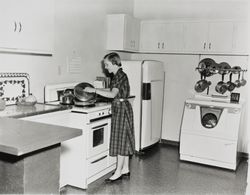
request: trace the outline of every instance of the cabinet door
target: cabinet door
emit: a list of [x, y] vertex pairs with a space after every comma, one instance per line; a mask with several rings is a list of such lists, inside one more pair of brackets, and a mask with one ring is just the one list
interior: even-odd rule
[[202, 52], [206, 49], [207, 45], [207, 40], [208, 28], [208, 24], [204, 22], [186, 22], [184, 26], [184, 50], [187, 52]]
[[248, 33], [248, 29], [247, 22], [235, 22], [234, 25], [233, 42], [233, 53], [240, 54], [247, 54], [248, 52], [248, 39], [249, 41]]
[[124, 14], [110, 14], [112, 15], [107, 15], [107, 39], [106, 48], [109, 50], [118, 50], [133, 51], [137, 51], [138, 49], [139, 35], [139, 28], [140, 28], [138, 20], [128, 15]]
[[164, 45], [164, 32], [165, 28], [164, 23], [158, 22], [142, 22], [141, 25], [141, 34], [140, 45], [140, 49], [143, 51], [150, 51], [155, 52], [155, 51], [159, 52], [163, 51]]
[[177, 22], [174, 22], [170, 23], [165, 23], [163, 28], [163, 46], [162, 44], [164, 51], [169, 52], [177, 52], [182, 51], [184, 46], [184, 42], [183, 37], [184, 39], [183, 28], [183, 23]]
[[209, 52], [218, 53], [231, 53], [232, 51], [233, 33], [233, 22], [210, 22], [209, 25], [209, 33], [208, 46], [208, 50]]
[[138, 20], [127, 15], [126, 14], [125, 20], [125, 24], [124, 29], [125, 27], [124, 42], [124, 48], [128, 50], [135, 51], [137, 51], [139, 48], [139, 37], [140, 25]]
[[16, 9], [14, 5], [15, 5], [15, 0], [1, 0], [0, 3], [0, 11], [1, 15], [0, 20], [0, 24], [1, 28], [0, 33], [0, 48], [12, 48], [12, 49], [16, 48], [15, 41], [16, 37], [17, 39], [16, 35], [18, 32], [18, 21], [16, 21], [15, 16]]
[[54, 19], [53, 21], [54, 15], [53, 16], [54, 5], [53, 0], [33, 1], [35, 0], [23, 0], [16, 3], [19, 11], [17, 12], [18, 16], [17, 17], [19, 21], [19, 29], [20, 33], [18, 35], [18, 48], [23, 49], [38, 51], [51, 53], [53, 46], [53, 35]]
[[0, 39], [0, 48], [5, 49], [14, 49], [18, 51], [25, 51], [43, 53], [47, 53], [51, 54], [53, 49], [54, 15], [54, 1], [52, 0], [36, 1], [38, 0], [24, 0], [20, 1], [16, 0], [1, 0], [0, 3], [1, 18], [0, 21], [1, 28]]
[[106, 49], [109, 50], [123, 50], [124, 40], [124, 27], [125, 19], [124, 14], [117, 14], [113, 15], [107, 15], [107, 36]]

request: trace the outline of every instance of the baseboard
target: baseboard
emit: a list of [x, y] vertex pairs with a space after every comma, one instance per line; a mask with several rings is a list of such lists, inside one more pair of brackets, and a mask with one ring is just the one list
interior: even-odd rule
[[[170, 140], [162, 139], [161, 138], [160, 143], [163, 144], [174, 146], [179, 147], [179, 142]], [[249, 154], [244, 152], [238, 152], [238, 156], [241, 158], [246, 159], [248, 160], [249, 158]]]
[[238, 156], [241, 158], [246, 159], [248, 160], [249, 158], [249, 154], [244, 152], [238, 152]]
[[175, 141], [168, 140], [162, 139], [161, 138], [160, 143], [163, 144], [174, 146], [179, 147], [179, 142]]

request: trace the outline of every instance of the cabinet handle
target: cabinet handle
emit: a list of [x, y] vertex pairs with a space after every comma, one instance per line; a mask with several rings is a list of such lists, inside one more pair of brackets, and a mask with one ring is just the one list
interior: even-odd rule
[[14, 25], [14, 32], [16, 32], [17, 28], [17, 24], [15, 20]]
[[164, 41], [162, 44], [162, 49], [166, 48], [164, 46]]
[[19, 31], [20, 33], [22, 30], [22, 25], [20, 21], [19, 24], [19, 28], [20, 26]]
[[160, 42], [158, 42], [158, 49], [160, 49]]
[[209, 51], [211, 48], [211, 43], [209, 43]]
[[91, 162], [91, 164], [93, 164], [100, 161], [101, 160], [105, 159], [107, 156], [107, 155], [104, 156], [96, 160]]
[[206, 42], [204, 42], [203, 49], [204, 47], [204, 51], [206, 47]]

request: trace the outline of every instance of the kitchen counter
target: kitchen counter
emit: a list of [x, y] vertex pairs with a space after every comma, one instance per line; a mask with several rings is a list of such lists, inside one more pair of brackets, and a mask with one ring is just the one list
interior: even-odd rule
[[34, 115], [47, 113], [57, 111], [68, 109], [70, 107], [58, 105], [45, 104], [41, 103], [38, 103], [33, 106], [29, 106], [11, 105], [6, 106], [5, 110], [1, 111], [0, 112], [0, 117], [6, 117], [17, 118], [21, 118]]
[[34, 122], [15, 119], [18, 118], [67, 109], [67, 107], [41, 104], [37, 104], [34, 106], [15, 106], [17, 105], [7, 106], [5, 110], [0, 112], [0, 139], [0, 173], [3, 173], [0, 178], [0, 194], [59, 194], [60, 189], [59, 185], [60, 173], [60, 160], [61, 142], [65, 141], [83, 134], [81, 129], [71, 128]]
[[0, 194], [59, 194], [60, 189], [59, 185], [60, 173], [60, 160], [61, 142], [65, 141], [78, 136], [82, 135], [82, 130], [80, 129], [51, 125], [15, 119], [14, 118], [0, 117], [0, 173], [2, 173], [0, 179]]
[[0, 152], [19, 156], [43, 148], [53, 145], [80, 135], [82, 134], [82, 131], [79, 129], [70, 128], [59, 126], [45, 124], [28, 121], [14, 119], [10, 118], [0, 117]]

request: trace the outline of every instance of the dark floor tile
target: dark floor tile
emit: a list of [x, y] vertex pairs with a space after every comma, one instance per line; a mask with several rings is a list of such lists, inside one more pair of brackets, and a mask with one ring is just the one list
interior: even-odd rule
[[129, 179], [123, 179], [114, 183], [108, 184], [104, 182], [104, 179], [110, 177], [110, 174], [108, 174], [89, 185], [87, 191], [69, 186], [63, 187], [60, 194], [193, 194], [207, 194], [244, 195], [246, 188], [247, 169], [248, 165], [245, 159], [239, 165], [236, 172], [225, 169], [182, 161], [179, 160], [179, 147], [159, 144], [149, 149], [142, 155], [134, 155], [130, 161], [131, 163], [131, 175]]

